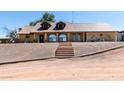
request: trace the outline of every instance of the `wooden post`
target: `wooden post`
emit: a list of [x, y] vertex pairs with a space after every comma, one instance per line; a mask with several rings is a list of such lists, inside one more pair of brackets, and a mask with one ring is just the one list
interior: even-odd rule
[[119, 33], [115, 32], [115, 41], [118, 41], [118, 34]]
[[46, 32], [44, 35], [44, 42], [48, 42], [48, 37], [46, 36], [48, 36]]
[[84, 32], [82, 32], [81, 35], [81, 41], [84, 42]]
[[34, 32], [34, 34], [34, 41], [36, 37], [35, 34]]
[[59, 33], [56, 33], [56, 37], [58, 43], [59, 41]]
[[70, 33], [67, 34], [68, 40], [68, 42], [72, 41], [70, 39]]
[[36, 43], [36, 36], [34, 32], [34, 37], [33, 42]]

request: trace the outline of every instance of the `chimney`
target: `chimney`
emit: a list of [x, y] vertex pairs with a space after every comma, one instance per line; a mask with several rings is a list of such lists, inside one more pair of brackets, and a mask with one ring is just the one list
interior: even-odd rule
[[20, 31], [23, 29], [21, 28], [17, 29]]

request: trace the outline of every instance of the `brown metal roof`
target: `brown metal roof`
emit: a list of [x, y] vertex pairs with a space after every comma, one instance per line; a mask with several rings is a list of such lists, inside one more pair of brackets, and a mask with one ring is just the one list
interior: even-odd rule
[[21, 31], [18, 32], [18, 34], [30, 34], [31, 30], [35, 27], [31, 26], [26, 26], [22, 28]]
[[41, 31], [37, 30], [41, 27], [41, 23], [37, 23], [36, 26], [26, 26], [23, 28], [22, 29], [18, 34], [27, 34], [37, 32], [37, 33], [44, 32], [98, 32], [103, 31], [103, 32], [118, 31], [115, 29], [110, 25], [106, 23], [66, 23], [66, 25], [64, 29], [62, 30], [54, 30], [54, 29], [56, 25], [56, 23], [54, 23], [50, 22], [51, 26], [48, 30], [39, 30]]

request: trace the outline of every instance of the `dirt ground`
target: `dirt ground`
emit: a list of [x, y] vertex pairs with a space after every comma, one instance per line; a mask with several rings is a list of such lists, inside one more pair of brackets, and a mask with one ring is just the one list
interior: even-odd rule
[[0, 65], [0, 80], [124, 80], [124, 48], [120, 48], [120, 49], [113, 50], [105, 53], [94, 55], [95, 56], [73, 58], [67, 59], [53, 59], [37, 61], [21, 63], [12, 64], [4, 65]]

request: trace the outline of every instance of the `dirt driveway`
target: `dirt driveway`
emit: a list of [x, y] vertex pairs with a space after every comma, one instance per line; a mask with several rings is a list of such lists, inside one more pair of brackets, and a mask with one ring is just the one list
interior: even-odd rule
[[0, 65], [0, 80], [124, 80], [124, 48], [120, 48], [120, 49], [115, 50], [104, 53], [97, 55], [86, 57], [79, 58], [61, 59], [53, 59], [38, 61], [22, 63], [11, 64], [5, 65]]

